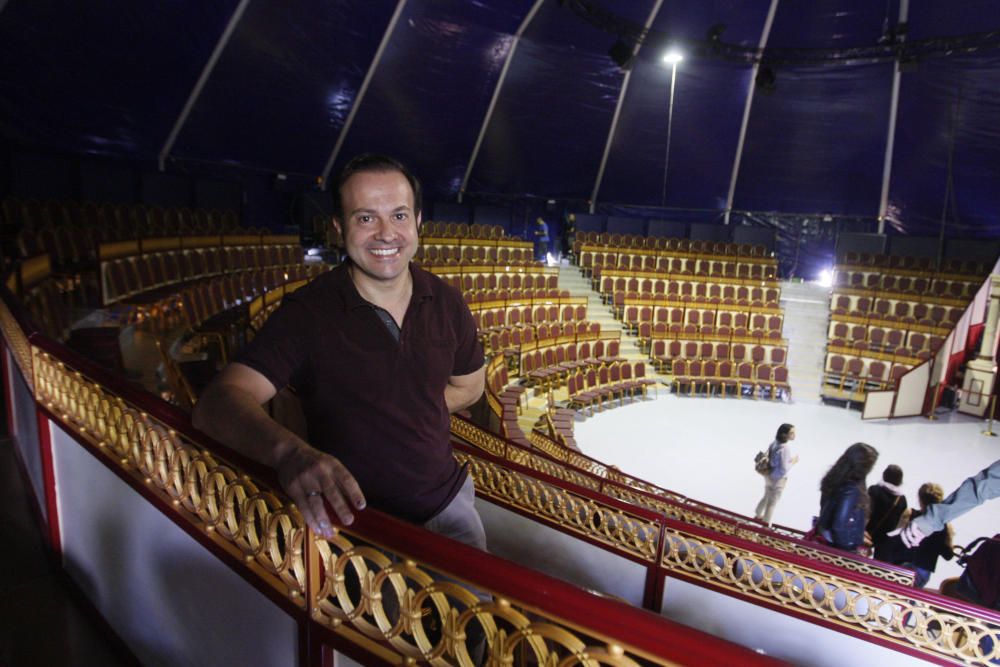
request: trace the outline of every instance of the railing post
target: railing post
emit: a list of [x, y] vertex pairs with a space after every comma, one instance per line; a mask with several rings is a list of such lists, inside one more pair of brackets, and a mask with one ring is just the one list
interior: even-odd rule
[[666, 546], [666, 528], [664, 519], [657, 520], [658, 535], [654, 561], [647, 569], [643, 598], [643, 607], [657, 614], [661, 614], [666, 572], [662, 569], [662, 562]]
[[[44, 490], [46, 529], [46, 536], [49, 547], [60, 561], [62, 557], [61, 538], [57, 495], [53, 461], [51, 430], [51, 423], [47, 415], [40, 409], [36, 402], [34, 409], [36, 415], [38, 440], [37, 445], [39, 449], [42, 472], [42, 482]], [[30, 443], [22, 442], [22, 446], [29, 447]]]
[[994, 437], [998, 434], [992, 431], [992, 426], [994, 419], [994, 412], [996, 400], [996, 394], [991, 395], [988, 411], [988, 425], [986, 430], [981, 433], [985, 435]]
[[940, 399], [940, 396], [943, 386], [940, 382], [933, 390], [932, 404], [929, 413], [925, 416], [929, 420], [936, 420], [938, 419], [935, 413]]

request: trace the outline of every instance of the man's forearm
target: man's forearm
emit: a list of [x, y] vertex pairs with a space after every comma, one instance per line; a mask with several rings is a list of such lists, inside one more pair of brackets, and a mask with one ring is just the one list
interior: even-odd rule
[[445, 387], [445, 402], [450, 413], [454, 413], [470, 406], [477, 402], [483, 392], [483, 388], [473, 389], [458, 387], [450, 384]]
[[289, 448], [300, 438], [273, 420], [249, 393], [236, 387], [210, 385], [199, 399], [192, 414], [193, 425], [216, 440], [254, 460], [270, 467], [275, 467]]

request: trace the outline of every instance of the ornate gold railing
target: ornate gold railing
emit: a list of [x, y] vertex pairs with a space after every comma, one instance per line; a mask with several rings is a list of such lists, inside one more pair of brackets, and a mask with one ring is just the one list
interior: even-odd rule
[[216, 454], [201, 447], [166, 424], [38, 347], [33, 347], [37, 401], [73, 431], [78, 439], [86, 441], [105, 462], [142, 483], [155, 496], [174, 507], [178, 518], [194, 528], [226, 552], [241, 560], [272, 588], [301, 607], [304, 603], [305, 586], [302, 548], [304, 537], [303, 522], [296, 508], [280, 495], [263, 487]]
[[946, 598], [883, 585], [876, 581], [841, 576], [799, 563], [794, 563], [723, 543], [710, 537], [671, 527], [666, 534], [667, 544], [661, 564], [675, 574], [684, 573], [700, 581], [749, 598], [778, 605], [798, 615], [816, 619], [866, 637], [874, 637], [884, 644], [917, 651], [925, 657], [944, 658], [958, 663], [987, 664], [1000, 659], [1000, 615], [984, 613]]
[[15, 317], [5, 302], [0, 301], [0, 329], [13, 359], [20, 370], [21, 374], [30, 390], [34, 391], [34, 376], [31, 359], [31, 347], [25, 334]]
[[[383, 544], [364, 541], [343, 530], [329, 541], [315, 541], [319, 585], [311, 596], [313, 620], [359, 644], [366, 640], [378, 642], [380, 657], [429, 662], [433, 664], [544, 665], [610, 665], [673, 664], [646, 646], [624, 643], [620, 639], [539, 607], [536, 601], [485, 589], [457, 578], [454, 572], [430, 567], [404, 553], [388, 548]], [[559, 582], [549, 582], [541, 592], [567, 603], [566, 610], [571, 601], [604, 604], [620, 623], [645, 623], [657, 617], [648, 617], [624, 604], [594, 597]], [[446, 547], [451, 558], [461, 560], [472, 548], [452, 543]], [[538, 576], [506, 562], [503, 569], [523, 580]], [[700, 659], [688, 653], [686, 662], [697, 665]], [[370, 528], [367, 534], [379, 534], [382, 530]]]
[[[788, 535], [778, 531], [763, 529], [748, 523], [744, 517], [704, 506], [694, 501], [643, 482], [632, 485], [634, 479], [542, 437], [532, 438], [532, 442], [548, 457], [522, 448], [480, 428], [459, 417], [452, 417], [452, 433], [470, 444], [499, 458], [560, 480], [599, 492], [605, 495], [686, 523], [818, 561], [905, 585], [913, 585], [913, 571], [888, 565], [869, 559], [860, 559], [849, 553], [801, 540], [796, 534]], [[559, 456], [566, 464], [552, 459]]]
[[[20, 329], [6, 304], [0, 314], [4, 335], [20, 368], [33, 369], [36, 402], [103, 461], [157, 500], [172, 518], [231, 557], [231, 562], [250, 569], [262, 585], [329, 631], [328, 641], [386, 659], [409, 659], [470, 664], [470, 628], [479, 627], [494, 665], [518, 662], [610, 664], [668, 663], [669, 649], [637, 635], [619, 638], [622, 614], [641, 627], [650, 617], [613, 602], [599, 601], [566, 586], [556, 607], [533, 588], [564, 585], [477, 552], [472, 554], [375, 512], [327, 542], [309, 534], [293, 504], [241, 470], [228, 456], [204, 447], [186, 433], [185, 419], [168, 420], [152, 415], [144, 398], [137, 403], [107, 375], [78, 359], [35, 335], [21, 337], [29, 353], [26, 364], [7, 328]], [[929, 658], [982, 665], [1000, 656], [1000, 616], [941, 598], [812, 562], [799, 562], [761, 542], [705, 529], [692, 509], [623, 485], [611, 469], [600, 469], [608, 479], [565, 465], [460, 423], [457, 430], [500, 461], [460, 447], [457, 455], [468, 462], [481, 494], [647, 565], [658, 577], [678, 577]], [[689, 630], [673, 635], [673, 626], [657, 619], [653, 634], [708, 651], [714, 643]], [[619, 493], [622, 503], [593, 492]], [[395, 594], [395, 611], [385, 603]], [[742, 651], [726, 646], [727, 656]], [[752, 653], [739, 661], [754, 661]]]
[[831, 625], [861, 637], [921, 655], [973, 664], [985, 664], [1000, 657], [1000, 615], [864, 574], [830, 567], [830, 559], [821, 560], [808, 553], [809, 560], [795, 558], [771, 546], [707, 527], [688, 525], [683, 511], [675, 515], [638, 511], [604, 499], [585, 488], [571, 489], [557, 478], [549, 480], [534, 478], [532, 470], [465, 448], [455, 454], [467, 465], [476, 482], [477, 494], [526, 515], [597, 544], [631, 560], [647, 563], [647, 576], [680, 578], [825, 625]]
[[[563, 664], [626, 665], [722, 664], [732, 655], [749, 664], [772, 664], [764, 657], [614, 601], [601, 598], [371, 510], [362, 513], [351, 529], [341, 529], [328, 541], [309, 532], [294, 504], [259, 478], [249, 476], [231, 457], [202, 446], [187, 433], [187, 421], [169, 406], [143, 394], [137, 402], [105, 372], [79, 359], [71, 363], [57, 356], [73, 356], [43, 338], [29, 347], [36, 373], [35, 399], [40, 409], [103, 462], [147, 496], [198, 539], [220, 548], [233, 568], [245, 568], [289, 611], [317, 624], [323, 648], [392, 662], [476, 665], [482, 652], [493, 665]], [[162, 410], [169, 418], [151, 414]]]

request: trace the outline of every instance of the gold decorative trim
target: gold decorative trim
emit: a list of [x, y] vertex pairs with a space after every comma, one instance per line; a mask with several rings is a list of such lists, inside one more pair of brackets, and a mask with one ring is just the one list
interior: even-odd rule
[[[452, 433], [461, 439], [495, 456], [570, 483], [604, 493], [611, 497], [661, 514], [666, 517], [731, 536], [907, 586], [913, 585], [913, 574], [906, 570], [884, 568], [879, 562], [858, 560], [846, 552], [836, 553], [811, 547], [808, 543], [801, 542], [798, 534], [771, 529], [765, 532], [751, 529], [745, 517], [716, 508], [706, 508], [696, 501], [659, 488], [589, 459], [534, 432], [528, 437], [535, 447], [546, 454], [562, 461], [565, 465], [516, 446], [464, 420], [452, 418]], [[617, 483], [604, 486], [591, 475]], [[463, 453], [457, 451], [455, 456], [464, 461]]]
[[173, 506], [181, 517], [226, 551], [242, 560], [274, 589], [300, 607], [305, 605], [305, 565], [302, 550], [305, 537], [304, 523], [296, 507], [268, 490], [262, 490], [254, 481], [211, 453], [186, 440], [165, 424], [140, 410], [44, 351], [34, 348], [37, 400], [55, 414], [80, 437], [94, 445], [107, 461], [140, 482], [163, 501]]
[[12, 357], [19, 368], [24, 379], [33, 394], [35, 390], [34, 379], [31, 361], [31, 347], [26, 337], [5, 302], [0, 302], [0, 329], [6, 341]]
[[1000, 627], [971, 616], [954, 612], [941, 605], [920, 601], [866, 584], [769, 558], [719, 542], [668, 528], [666, 535], [667, 542], [662, 561], [662, 566], [687, 574], [713, 586], [831, 622], [842, 628], [857, 630], [904, 647], [915, 648], [931, 656], [948, 658], [970, 664], [987, 664], [1000, 657]]
[[313, 596], [314, 620], [344, 635], [346, 627], [372, 640], [388, 643], [407, 665], [421, 660], [436, 665], [456, 664], [467, 667], [478, 664], [499, 665], [527, 664], [550, 665], [606, 665], [633, 667], [643, 664], [671, 665], [676, 664], [636, 650], [609, 637], [597, 636], [538, 608], [531, 608], [505, 596], [486, 591], [476, 591], [445, 573], [433, 571], [400, 554], [370, 546], [342, 529], [331, 540], [317, 540], [313, 543], [322, 564], [322, 582]]

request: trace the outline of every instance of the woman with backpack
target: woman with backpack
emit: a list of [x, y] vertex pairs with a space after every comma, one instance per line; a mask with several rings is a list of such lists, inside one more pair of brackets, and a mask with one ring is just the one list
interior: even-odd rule
[[785, 423], [778, 428], [775, 438], [767, 450], [769, 469], [764, 475], [765, 481], [764, 495], [757, 505], [754, 517], [770, 526], [774, 510], [786, 484], [788, 472], [791, 466], [798, 462], [798, 455], [792, 456], [789, 443], [795, 439], [795, 426]]
[[878, 451], [866, 443], [855, 443], [847, 449], [824, 476], [821, 481], [820, 513], [814, 524], [815, 534], [824, 542], [841, 549], [866, 554], [871, 545], [865, 529], [870, 515], [870, 501], [865, 484], [867, 476], [873, 468], [878, 457]]

